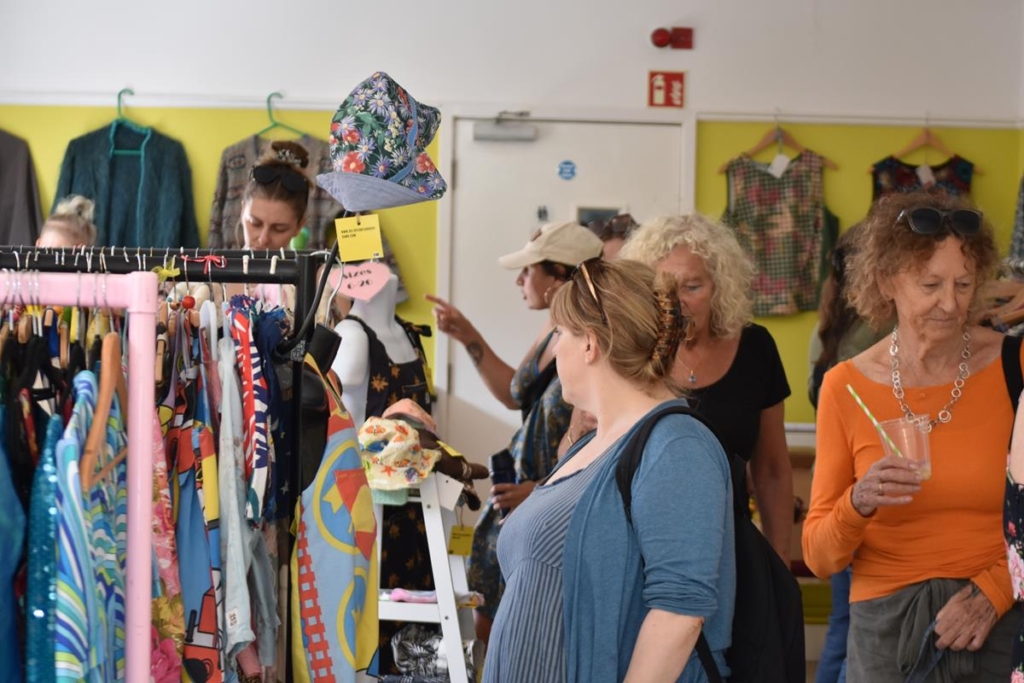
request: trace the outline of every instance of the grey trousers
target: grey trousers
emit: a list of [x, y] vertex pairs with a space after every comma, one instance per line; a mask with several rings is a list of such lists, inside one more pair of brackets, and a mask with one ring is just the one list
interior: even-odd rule
[[[899, 649], [908, 611], [911, 607], [913, 586], [892, 595], [851, 604], [847, 654], [847, 683], [904, 683], [906, 675], [899, 670]], [[978, 665], [976, 674], [954, 678], [941, 675], [938, 667], [926, 680], [936, 683], [953, 680], [959, 683], [1008, 683], [1011, 670], [1011, 650], [1020, 626], [1020, 607], [1016, 605], [995, 624], [983, 646], [978, 652]], [[929, 622], [939, 610], [940, 605], [925, 617]], [[967, 585], [965, 579], [959, 585]]]

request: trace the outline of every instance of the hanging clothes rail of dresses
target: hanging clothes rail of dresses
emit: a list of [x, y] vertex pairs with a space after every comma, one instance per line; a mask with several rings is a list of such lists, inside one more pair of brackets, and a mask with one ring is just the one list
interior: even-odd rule
[[[2, 282], [0, 301], [10, 302], [30, 291], [34, 301], [57, 305], [73, 306], [83, 303], [127, 309], [132, 321], [129, 333], [129, 380], [128, 425], [132, 434], [147, 434], [150, 429], [154, 399], [155, 329], [157, 305], [157, 275], [146, 272], [136, 272], [124, 275], [103, 274], [79, 275], [7, 270], [0, 275]], [[128, 504], [126, 580], [126, 681], [148, 681], [150, 676], [151, 570], [151, 529], [152, 453], [145, 439], [133, 438], [128, 441], [127, 494]]]
[[[42, 283], [56, 276], [62, 284], [61, 300], [43, 298], [41, 302], [65, 305], [88, 302], [95, 290], [85, 288], [85, 283], [98, 287], [96, 301], [105, 306], [122, 307], [136, 291], [131, 279], [111, 281], [106, 285], [107, 299], [103, 297], [105, 278], [128, 278], [140, 276], [153, 283], [153, 306], [149, 313], [151, 323], [132, 327], [147, 329], [148, 369], [136, 374], [130, 364], [132, 387], [142, 377], [148, 387], [144, 416], [135, 418], [141, 426], [135, 433], [147, 433], [155, 400], [155, 320], [157, 305], [156, 276], [151, 269], [164, 267], [174, 257], [174, 270], [164, 270], [167, 280], [194, 283], [288, 285], [295, 286], [294, 320], [297, 332], [302, 332], [302, 339], [285, 339], [292, 364], [292, 396], [302, 396], [303, 359], [314, 330], [312, 325], [299, 329], [318, 303], [318, 268], [336, 258], [336, 252], [279, 250], [155, 249], [109, 247], [82, 247], [67, 249], [25, 247], [0, 247], [0, 272], [11, 276], [12, 295], [31, 291], [35, 298], [37, 277]], [[125, 679], [131, 682], [149, 680], [150, 672], [150, 553], [130, 553], [133, 558], [146, 557], [145, 573], [136, 568], [135, 592], [125, 595], [130, 604], [140, 602], [139, 597], [145, 592], [145, 614], [137, 610], [134, 622], [128, 622], [128, 633], [135, 634], [133, 645], [125, 641], [129, 655]], [[291, 453], [303, 453], [302, 400], [293, 400]], [[147, 461], [144, 471], [145, 485], [136, 485], [136, 490], [145, 493], [134, 503], [146, 512], [142, 519], [149, 518], [152, 467]], [[287, 477], [292, 491], [300, 491], [304, 475], [301, 467], [302, 457], [294, 457]], [[141, 547], [152, 544], [151, 531], [147, 528], [135, 532], [147, 534], [144, 540], [134, 540]], [[31, 283], [31, 289], [17, 290], [19, 278]], [[291, 679], [291, 648], [287, 649], [287, 676]], [[133, 513], [131, 487], [129, 483], [129, 519]], [[135, 348], [141, 333], [137, 332], [129, 349]], [[93, 273], [92, 279], [75, 275]], [[289, 643], [291, 623], [286, 624]], [[132, 575], [129, 568], [128, 580], [131, 587]], [[79, 298], [79, 278], [83, 284]], [[133, 471], [129, 462], [129, 482]]]
[[[257, 250], [151, 249], [111, 247], [83, 247], [68, 249], [38, 248], [27, 246], [0, 248], [0, 269], [17, 271], [30, 270], [57, 273], [95, 273], [124, 274], [149, 271], [154, 268], [164, 266], [174, 256], [177, 274], [167, 274], [169, 280], [199, 284], [209, 282], [221, 284], [241, 283], [295, 286], [294, 315], [297, 329], [317, 304], [317, 269], [332, 260], [333, 256], [329, 251]], [[293, 362], [293, 395], [301, 396], [302, 360], [314, 327], [309, 326], [298, 343], [287, 355]], [[292, 453], [302, 453], [301, 401], [293, 401], [293, 424], [297, 427], [293, 433]], [[290, 481], [297, 483], [303, 481], [299, 458], [295, 458], [293, 470], [289, 475]]]

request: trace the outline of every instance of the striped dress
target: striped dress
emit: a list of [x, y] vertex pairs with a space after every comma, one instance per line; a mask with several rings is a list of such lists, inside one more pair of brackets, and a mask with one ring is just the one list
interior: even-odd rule
[[85, 681], [94, 682], [103, 680], [102, 666], [106, 659], [105, 614], [98, 605], [91, 545], [92, 530], [82, 493], [78, 464], [95, 408], [97, 382], [93, 372], [83, 371], [74, 377], [75, 402], [73, 414], [56, 449], [57, 489], [57, 540], [58, 546], [56, 616], [56, 683]]
[[[90, 542], [99, 612], [104, 615], [102, 620], [106, 660], [103, 671], [103, 680], [112, 682], [124, 680], [125, 654], [125, 587], [127, 512], [127, 461], [123, 460], [107, 475], [95, 481], [86, 498], [86, 525], [91, 531]], [[101, 468], [114, 459], [127, 445], [121, 411], [115, 395], [109, 414], [106, 437], [106, 447], [97, 458], [96, 467]]]
[[527, 683], [565, 681], [566, 675], [563, 612], [563, 554], [566, 535], [573, 510], [599, 468], [592, 463], [587, 467], [549, 485], [537, 486], [533, 492], [504, 522], [498, 542], [498, 558], [506, 585], [489, 640], [483, 683]]

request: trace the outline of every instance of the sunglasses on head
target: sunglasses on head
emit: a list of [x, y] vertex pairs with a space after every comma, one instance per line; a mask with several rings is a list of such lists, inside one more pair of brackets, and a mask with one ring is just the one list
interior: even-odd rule
[[914, 233], [922, 235], [936, 235], [941, 233], [947, 228], [960, 237], [974, 236], [980, 232], [983, 215], [981, 211], [969, 209], [958, 209], [949, 211], [928, 207], [918, 207], [902, 210], [897, 219], [897, 222], [905, 220]]
[[601, 301], [587, 265], [589, 262], [592, 266], [601, 262], [600, 256], [580, 263], [579, 263], [570, 276], [571, 280], [575, 281], [577, 273], [581, 273], [585, 283], [596, 305], [601, 316], [602, 322], [607, 326], [607, 321]]
[[279, 179], [282, 186], [286, 189], [292, 192], [304, 192], [308, 190], [308, 181], [303, 175], [291, 169], [276, 165], [262, 165], [260, 166], [254, 166], [251, 173], [253, 180], [262, 185], [267, 185], [272, 183]]

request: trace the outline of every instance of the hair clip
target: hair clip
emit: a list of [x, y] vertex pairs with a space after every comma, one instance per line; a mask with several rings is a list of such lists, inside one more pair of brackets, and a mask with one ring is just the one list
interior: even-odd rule
[[305, 169], [308, 164], [308, 159], [301, 159], [292, 149], [285, 147], [276, 148], [277, 157], [279, 161], [298, 166]]

